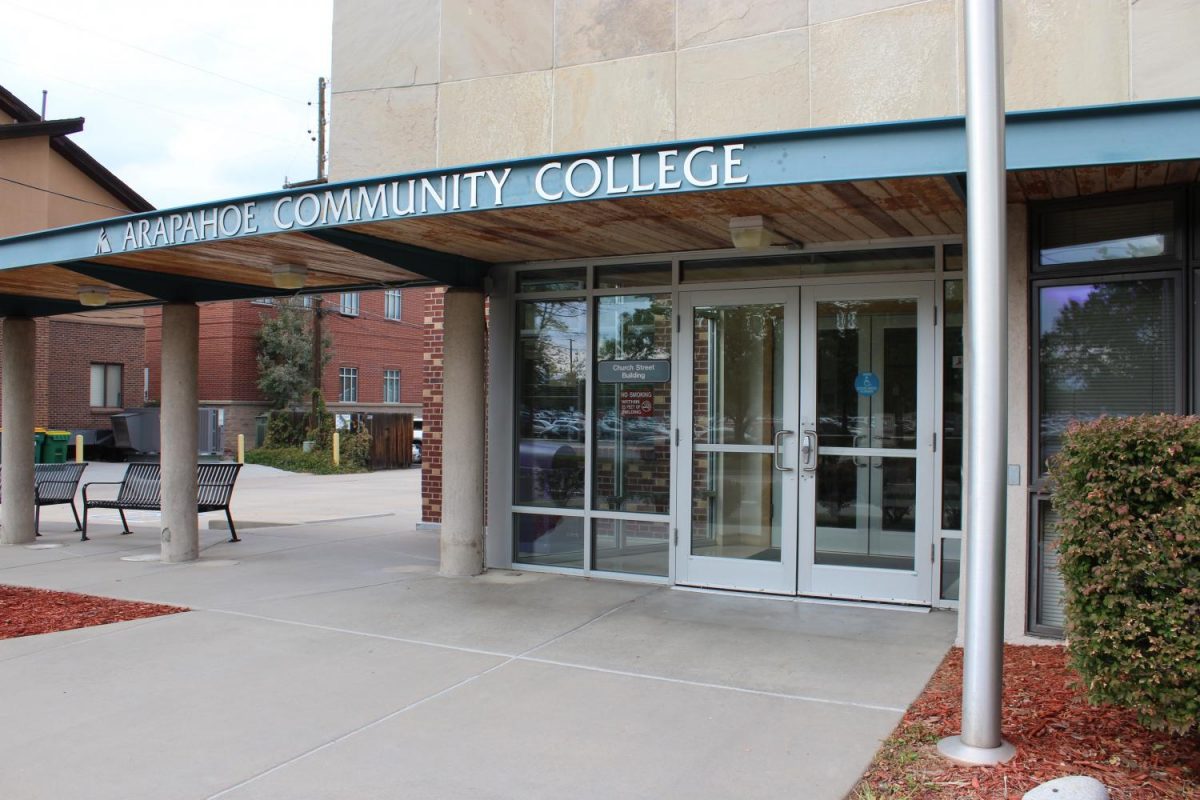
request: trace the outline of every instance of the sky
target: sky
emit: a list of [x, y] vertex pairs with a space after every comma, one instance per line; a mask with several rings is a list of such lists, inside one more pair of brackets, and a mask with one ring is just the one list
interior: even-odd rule
[[307, 180], [316, 176], [317, 78], [329, 76], [332, 0], [0, 0], [0, 84], [38, 111], [43, 89], [49, 90], [47, 118], [86, 117], [84, 130], [70, 137], [155, 206], [162, 208], [280, 189], [285, 180]]

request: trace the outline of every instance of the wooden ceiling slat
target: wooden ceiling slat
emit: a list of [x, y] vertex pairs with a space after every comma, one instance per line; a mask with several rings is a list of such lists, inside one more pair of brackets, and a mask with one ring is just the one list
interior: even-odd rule
[[1136, 166], [1127, 164], [1111, 165], [1104, 168], [1105, 176], [1105, 186], [1107, 191], [1111, 192], [1126, 191], [1136, 187]]
[[811, 184], [800, 188], [817, 207], [830, 224], [842, 232], [842, 238], [849, 240], [884, 238], [885, 234], [867, 219], [853, 209], [848, 207], [827, 185]]
[[82, 285], [102, 285], [109, 287], [109, 302], [114, 303], [147, 302], [154, 299], [146, 295], [136, 292], [53, 265], [42, 265], [22, 269], [0, 272], [0, 294], [14, 295], [72, 301], [78, 301], [78, 288]]
[[1027, 170], [1016, 173], [1016, 177], [1022, 188], [1026, 200], [1031, 202], [1051, 199], [1053, 195], [1049, 178], [1043, 170]]
[[919, 191], [916, 186], [917, 179], [911, 179], [905, 182], [893, 181], [880, 181], [880, 185], [891, 194], [894, 198], [901, 199], [908, 204], [909, 209], [933, 235], [944, 235], [952, 232], [947, 224], [936, 211], [930, 208], [925, 198], [923, 191]]
[[1193, 160], [1191, 161], [1181, 161], [1171, 162], [1168, 167], [1168, 173], [1165, 183], [1170, 184], [1189, 183], [1196, 182], [1200, 173], [1200, 160]]
[[1058, 199], [1074, 197], [1078, 195], [1078, 188], [1074, 169], [1055, 168], [1046, 170], [1050, 185], [1051, 192], [1054, 198]]
[[919, 236], [930, 234], [929, 229], [908, 208], [892, 195], [877, 181], [862, 181], [854, 183], [863, 194], [900, 224], [911, 235]]
[[918, 193], [931, 214], [935, 214], [942, 224], [946, 233], [965, 234], [965, 206], [961, 199], [941, 177], [912, 178], [912, 191]]
[[1153, 162], [1137, 165], [1136, 174], [1136, 186], [1140, 189], [1161, 187], [1164, 183], [1167, 175], [1168, 167], [1166, 163], [1160, 162]]
[[774, 187], [773, 192], [788, 210], [781, 215], [794, 225], [809, 229], [813, 233], [803, 241], [810, 242], [828, 242], [841, 240], [847, 238], [839, 227], [834, 226], [827, 218], [811, 210], [812, 204], [810, 200], [798, 187], [788, 186]]
[[1104, 192], [1106, 187], [1105, 171], [1104, 167], [1084, 166], [1075, 169], [1077, 187], [1081, 196], [1096, 194]]
[[829, 184], [829, 190], [853, 208], [862, 216], [880, 229], [886, 238], [898, 238], [910, 235], [909, 230], [876, 204], [854, 184], [850, 183]]

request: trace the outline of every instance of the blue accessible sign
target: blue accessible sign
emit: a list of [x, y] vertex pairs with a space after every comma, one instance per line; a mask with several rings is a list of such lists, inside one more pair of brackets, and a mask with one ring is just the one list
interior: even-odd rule
[[879, 391], [880, 385], [880, 380], [876, 374], [868, 371], [857, 374], [854, 381], [854, 387], [857, 393], [863, 396], [871, 397]]

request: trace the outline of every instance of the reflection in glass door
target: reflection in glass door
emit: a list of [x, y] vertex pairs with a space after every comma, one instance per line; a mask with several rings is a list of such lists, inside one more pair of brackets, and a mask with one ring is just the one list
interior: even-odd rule
[[804, 292], [802, 423], [804, 474], [801, 489], [801, 551], [800, 592], [820, 595], [926, 603], [930, 598], [931, 507], [930, 502], [933, 396], [933, 340], [931, 283], [817, 287]]
[[685, 293], [682, 314], [681, 377], [690, 390], [689, 407], [682, 417], [692, 424], [684, 428], [681, 446], [682, 531], [687, 538], [677, 549], [677, 570], [680, 583], [764, 592], [794, 593], [796, 576], [798, 353], [798, 293], [796, 289]]

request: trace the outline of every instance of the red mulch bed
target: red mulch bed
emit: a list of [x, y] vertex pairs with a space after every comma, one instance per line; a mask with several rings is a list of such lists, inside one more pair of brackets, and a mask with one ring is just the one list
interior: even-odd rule
[[120, 600], [73, 593], [0, 585], [0, 639], [13, 638], [182, 612], [189, 610], [181, 607]]
[[1045, 781], [1071, 774], [1091, 775], [1108, 786], [1113, 800], [1186, 800], [1200, 797], [1200, 736], [1181, 738], [1145, 730], [1130, 712], [1118, 708], [1089, 706], [1077, 687], [1077, 674], [1067, 666], [1064, 647], [1006, 646], [1003, 727], [1006, 738], [1018, 747], [1017, 756], [1007, 764], [989, 768], [954, 766], [936, 753], [936, 741], [960, 730], [962, 649], [952, 649], [883, 747], [851, 797], [926, 800], [1011, 800]]

